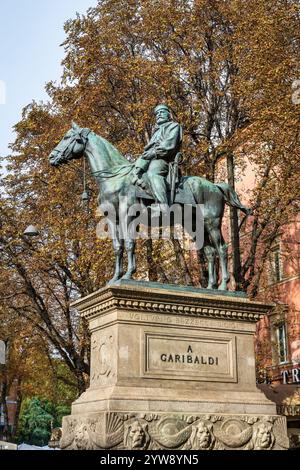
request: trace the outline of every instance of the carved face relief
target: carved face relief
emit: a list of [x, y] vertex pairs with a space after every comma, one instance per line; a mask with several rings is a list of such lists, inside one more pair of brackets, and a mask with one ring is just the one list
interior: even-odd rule
[[272, 431], [272, 425], [269, 423], [260, 423], [257, 427], [253, 433], [253, 437], [254, 449], [257, 450], [269, 449], [273, 447], [274, 441], [275, 440]]
[[193, 427], [193, 432], [191, 437], [192, 441], [193, 448], [198, 449], [205, 449], [207, 450], [212, 448], [215, 441], [215, 439], [212, 432], [214, 426], [210, 423], [204, 422], [205, 421], [200, 421], [197, 425]]
[[125, 434], [125, 442], [126, 448], [133, 450], [134, 449], [145, 449], [149, 441], [148, 429], [148, 425], [143, 425], [138, 421], [134, 421], [132, 424], [128, 425]]
[[74, 435], [74, 440], [73, 445], [76, 449], [81, 450], [87, 450], [91, 449], [90, 438], [89, 439], [88, 429], [86, 424], [81, 424], [76, 427], [76, 429]]
[[62, 429], [60, 428], [54, 428], [52, 431], [49, 443], [54, 442], [59, 442], [62, 436]]

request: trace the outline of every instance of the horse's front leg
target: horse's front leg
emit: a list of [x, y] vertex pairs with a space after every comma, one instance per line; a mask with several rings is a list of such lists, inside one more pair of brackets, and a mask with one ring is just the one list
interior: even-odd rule
[[128, 266], [127, 271], [123, 277], [122, 279], [132, 279], [133, 274], [136, 272], [136, 263], [135, 248], [136, 244], [135, 240], [131, 239], [127, 239], [129, 240], [125, 240], [125, 248], [127, 253], [128, 259]]
[[123, 275], [123, 261], [124, 245], [124, 241], [122, 240], [117, 239], [113, 239], [113, 245], [115, 256], [115, 270], [113, 278], [109, 281], [108, 285], [110, 285], [119, 280]]
[[135, 255], [136, 239], [136, 213], [134, 216], [130, 213], [132, 210], [134, 201], [126, 199], [120, 205], [120, 230], [122, 238], [125, 240], [125, 247], [127, 254], [128, 260], [127, 271], [121, 279], [130, 280], [136, 271], [136, 259]]

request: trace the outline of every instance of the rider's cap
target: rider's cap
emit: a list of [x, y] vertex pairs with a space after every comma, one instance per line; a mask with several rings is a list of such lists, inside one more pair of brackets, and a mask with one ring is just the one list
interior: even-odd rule
[[156, 114], [161, 110], [163, 109], [168, 111], [170, 114], [170, 110], [168, 106], [164, 104], [159, 104], [159, 106], [158, 104], [154, 110], [154, 114]]

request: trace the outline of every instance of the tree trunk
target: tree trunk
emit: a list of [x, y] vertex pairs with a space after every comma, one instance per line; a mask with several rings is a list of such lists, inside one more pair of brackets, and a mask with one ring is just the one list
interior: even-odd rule
[[83, 372], [78, 368], [76, 369], [74, 369], [75, 377], [76, 375], [78, 393], [78, 397], [83, 393], [86, 391], [88, 385], [85, 380]]
[[186, 285], [193, 285], [193, 282], [191, 274], [190, 274], [188, 266], [184, 257], [183, 251], [181, 246], [178, 240], [172, 236], [171, 235], [171, 240], [174, 248], [177, 264], [182, 268], [184, 277], [184, 281]]
[[8, 394], [7, 380], [6, 376], [6, 372], [4, 372], [1, 390], [1, 397], [2, 413], [4, 421], [3, 430], [1, 437], [1, 439], [6, 441], [9, 440], [9, 430], [8, 413], [8, 409], [7, 405], [6, 398]]
[[17, 393], [17, 400], [16, 398], [17, 404], [15, 416], [14, 426], [12, 434], [12, 439], [15, 443], [18, 430], [18, 426], [21, 408], [22, 401], [21, 386], [21, 380], [22, 379], [18, 378]]
[[152, 239], [148, 238], [145, 243], [146, 245], [146, 254], [148, 269], [148, 273], [149, 281], [156, 282], [158, 281], [158, 275], [156, 263], [153, 260], [153, 246]]
[[208, 272], [207, 263], [203, 250], [197, 250], [197, 254], [199, 270], [199, 276], [200, 286], [203, 288], [207, 288], [208, 282]]
[[9, 393], [8, 380], [8, 376], [7, 371], [9, 342], [5, 340], [5, 364], [3, 367], [2, 381], [1, 392], [1, 397], [0, 402], [2, 406], [2, 412], [4, 420], [4, 424], [2, 436], [1, 436], [4, 441], [9, 441], [10, 439], [9, 420], [8, 413], [7, 398]]
[[[241, 290], [242, 286], [241, 270], [240, 243], [239, 236], [239, 226], [237, 209], [230, 206], [230, 222], [231, 236], [232, 256], [233, 272], [235, 283], [235, 290]], [[234, 190], [235, 188], [234, 162], [233, 153], [227, 154], [227, 166], [228, 182]]]

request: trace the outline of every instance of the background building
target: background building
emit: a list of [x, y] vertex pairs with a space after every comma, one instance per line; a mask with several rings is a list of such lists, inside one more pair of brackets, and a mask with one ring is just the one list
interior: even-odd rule
[[[300, 218], [298, 214], [281, 227], [279, 234], [273, 242], [267, 258], [264, 263], [264, 267], [260, 282], [257, 299], [274, 304], [275, 308], [257, 324], [255, 343], [257, 366], [257, 379], [258, 385], [270, 399], [276, 402], [278, 413], [287, 416], [290, 431], [293, 435], [292, 440], [293, 445], [300, 446]], [[236, 190], [244, 204], [249, 206], [251, 194], [257, 183], [254, 169], [249, 163], [236, 179]], [[251, 216], [240, 235], [241, 259], [248, 247], [251, 230]], [[226, 238], [230, 246], [231, 236], [229, 218], [229, 210], [226, 211], [227, 222], [224, 223], [224, 227], [228, 227]], [[233, 280], [233, 270], [231, 266], [231, 277]], [[257, 263], [263, 262], [258, 257]], [[223, 180], [224, 178], [224, 165], [223, 167]]]

